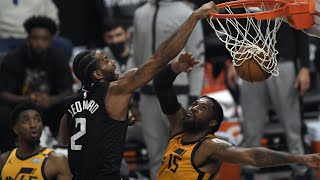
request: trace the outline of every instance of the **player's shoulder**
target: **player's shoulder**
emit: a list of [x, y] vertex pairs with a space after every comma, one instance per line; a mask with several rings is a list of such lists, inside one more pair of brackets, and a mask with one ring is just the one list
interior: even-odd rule
[[235, 145], [230, 142], [226, 140], [222, 139], [218, 137], [210, 137], [205, 139], [204, 139], [202, 144], [207, 148], [214, 149], [218, 149], [232, 147]]
[[5, 162], [9, 156], [11, 152], [12, 151], [8, 151], [0, 155], [0, 169], [2, 169], [3, 165], [4, 167]]
[[9, 151], [2, 153], [0, 156], [0, 158], [1, 160], [6, 158], [10, 155], [11, 151]]
[[54, 151], [50, 152], [48, 155], [48, 159], [47, 161], [51, 163], [53, 165], [61, 165], [62, 163], [66, 163], [67, 161], [67, 157], [64, 155], [60, 153], [58, 153]]
[[[44, 172], [46, 177], [52, 177], [47, 179], [52, 179], [57, 177], [60, 174], [64, 176], [70, 174], [67, 172], [70, 172], [68, 164], [68, 161], [66, 156], [60, 153], [54, 152], [56, 151], [51, 151], [48, 155], [44, 168]], [[69, 179], [71, 179], [70, 177]], [[70, 176], [71, 178], [71, 175]]]

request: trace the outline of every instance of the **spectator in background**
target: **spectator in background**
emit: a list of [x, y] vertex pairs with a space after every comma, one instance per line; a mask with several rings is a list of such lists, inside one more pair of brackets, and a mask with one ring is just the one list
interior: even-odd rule
[[127, 66], [131, 67], [132, 61], [132, 50], [130, 42], [131, 33], [127, 31], [125, 27], [120, 24], [116, 22], [113, 22], [113, 23], [105, 25], [105, 29], [103, 35], [103, 39], [107, 46], [103, 49], [105, 53], [110, 59], [114, 59], [116, 63], [116, 66], [120, 68], [121, 73], [126, 71], [128, 69]]
[[71, 180], [72, 176], [68, 164], [67, 158], [63, 155], [55, 152], [51, 149], [40, 146], [40, 138], [43, 127], [43, 115], [38, 107], [34, 103], [26, 102], [16, 106], [12, 113], [11, 120], [11, 124], [14, 131], [18, 138], [18, 147], [11, 151], [4, 153], [0, 156], [0, 179], [6, 180], [21, 179], [44, 179]]
[[[26, 37], [27, 33], [23, 27], [23, 24], [25, 20], [32, 16], [37, 16], [39, 15], [48, 17], [55, 21], [57, 25], [59, 24], [58, 11], [54, 3], [50, 0], [34, 0], [30, 1], [16, 0], [4, 0], [0, 2], [0, 53], [7, 52], [16, 48], [23, 45]], [[70, 41], [60, 36], [55, 36], [53, 40], [53, 46], [63, 49], [66, 54], [70, 57], [72, 52], [72, 45]]]
[[69, 61], [66, 55], [58, 49], [51, 46], [52, 38], [56, 35], [57, 27], [53, 20], [48, 17], [30, 17], [24, 24], [25, 30], [29, 33], [25, 44], [21, 47], [12, 52], [8, 53], [4, 58], [0, 71], [0, 114], [1, 118], [0, 123], [0, 143], [2, 151], [12, 149], [12, 141], [8, 142], [10, 135], [7, 131], [8, 127], [9, 114], [13, 106], [27, 100], [31, 100], [45, 110], [44, 116], [45, 122], [50, 127], [53, 134], [57, 133], [59, 124], [58, 120], [63, 113], [61, 102], [64, 97], [72, 92], [72, 76], [68, 64]]
[[[176, 30], [189, 16], [194, 11], [183, 1], [164, 0], [162, 1], [150, 0], [145, 4], [136, 10], [134, 18], [134, 30], [133, 45], [134, 51], [133, 62], [133, 66], [137, 67], [142, 64], [154, 53], [155, 49], [159, 47], [160, 43], [173, 34]], [[141, 88], [139, 107], [146, 111], [141, 111], [141, 115], [142, 127], [145, 141], [148, 152], [150, 172], [151, 179], [155, 179], [159, 168], [161, 164], [163, 155], [165, 151], [169, 138], [169, 123], [162, 113], [156, 96], [153, 87], [153, 82], [149, 82], [145, 87]], [[174, 86], [178, 95], [179, 102], [185, 107], [200, 95], [202, 87], [204, 72], [203, 66], [204, 60], [204, 47], [202, 26], [198, 22], [186, 45], [182, 51], [193, 53], [195, 59], [200, 60], [200, 65], [196, 67], [190, 74], [183, 74], [176, 79]]]
[[[271, 103], [274, 110], [279, 117], [279, 119], [284, 129], [289, 152], [296, 154], [304, 154], [304, 149], [301, 135], [302, 123], [299, 96], [303, 96], [310, 86], [309, 63], [309, 40], [308, 35], [299, 30], [295, 30], [285, 23], [283, 23], [280, 28], [277, 34], [277, 41], [276, 48], [279, 52], [277, 57], [279, 70], [279, 76], [270, 78], [260, 83], [252, 83], [244, 81], [240, 84], [240, 104], [242, 108], [244, 120], [242, 125], [244, 136], [244, 141], [243, 145], [246, 147], [257, 147], [261, 146], [261, 139], [263, 135], [264, 121]], [[306, 167], [301, 167], [297, 165], [293, 165], [293, 175], [295, 179], [304, 178], [307, 171]], [[233, 66], [230, 66], [228, 74], [228, 81], [231, 87], [235, 87], [235, 81], [237, 75]], [[300, 67], [298, 70], [298, 74], [296, 76], [296, 67]]]

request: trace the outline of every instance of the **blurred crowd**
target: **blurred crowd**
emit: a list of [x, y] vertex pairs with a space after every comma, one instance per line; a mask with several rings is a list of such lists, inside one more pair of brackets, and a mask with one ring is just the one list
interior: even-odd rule
[[[63, 114], [64, 98], [76, 92], [81, 86], [71, 70], [72, 60], [77, 53], [85, 49], [102, 49], [108, 57], [116, 61], [117, 71], [121, 73], [128, 69], [140, 66], [151, 56], [161, 43], [171, 35], [189, 16], [195, 8], [209, 1], [205, 0], [78, 0], [39, 0], [27, 1], [14, 0], [0, 2], [0, 153], [7, 152], [15, 147], [15, 141], [10, 122], [10, 113], [17, 104], [29, 100], [34, 102], [43, 109], [45, 127], [42, 140], [45, 146], [63, 150], [56, 141], [59, 134], [59, 122]], [[310, 151], [303, 138], [306, 133], [306, 120], [318, 120], [319, 88], [320, 39], [308, 36], [301, 31], [295, 30], [283, 22], [277, 35], [278, 64], [280, 75], [259, 83], [246, 82], [238, 78], [231, 61], [230, 56], [224, 45], [218, 38], [207, 22], [203, 21], [196, 26], [183, 51], [191, 53], [201, 63], [189, 74], [181, 74], [174, 83], [179, 102], [186, 107], [198, 97], [205, 94], [215, 97], [224, 107], [226, 122], [239, 122], [242, 129], [241, 133], [243, 137], [239, 142], [240, 146], [251, 147], [261, 146], [261, 140], [266, 136], [264, 132], [268, 124], [280, 124], [286, 141], [286, 150], [296, 154]], [[136, 92], [131, 105], [131, 112], [138, 122], [133, 126], [129, 127], [127, 135], [127, 147], [124, 156], [122, 174], [137, 179], [155, 179], [169, 138], [169, 125], [161, 110], [151, 82]], [[294, 177], [304, 176], [310, 171], [299, 166], [292, 166]], [[245, 178], [250, 179], [256, 170], [244, 166]]]

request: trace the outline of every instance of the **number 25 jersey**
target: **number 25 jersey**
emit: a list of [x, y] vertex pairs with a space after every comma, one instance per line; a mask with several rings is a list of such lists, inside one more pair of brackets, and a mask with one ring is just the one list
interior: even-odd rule
[[211, 174], [200, 171], [195, 165], [193, 159], [195, 153], [198, 148], [202, 142], [206, 138], [215, 138], [215, 135], [209, 134], [200, 140], [193, 143], [183, 144], [182, 140], [183, 132], [171, 138], [168, 145], [164, 156], [163, 161], [158, 174], [158, 180], [210, 180], [216, 178], [217, 174]]

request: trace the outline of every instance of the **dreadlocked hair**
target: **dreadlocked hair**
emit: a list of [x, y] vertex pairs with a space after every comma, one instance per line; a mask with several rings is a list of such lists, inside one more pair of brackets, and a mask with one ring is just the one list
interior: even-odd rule
[[82, 85], [82, 87], [89, 88], [90, 88], [92, 83], [96, 82], [96, 80], [92, 75], [93, 71], [97, 69], [98, 68], [97, 59], [95, 56], [96, 54], [96, 50], [85, 50], [77, 55], [74, 59], [73, 64], [73, 68], [75, 76], [81, 81]]

